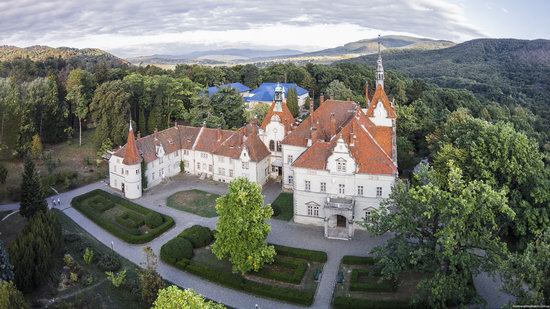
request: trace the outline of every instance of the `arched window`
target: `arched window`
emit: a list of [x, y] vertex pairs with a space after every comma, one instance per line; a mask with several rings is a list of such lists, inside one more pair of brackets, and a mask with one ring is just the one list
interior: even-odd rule
[[269, 143], [269, 147], [270, 151], [274, 151], [275, 149], [275, 142], [274, 140], [270, 140]]

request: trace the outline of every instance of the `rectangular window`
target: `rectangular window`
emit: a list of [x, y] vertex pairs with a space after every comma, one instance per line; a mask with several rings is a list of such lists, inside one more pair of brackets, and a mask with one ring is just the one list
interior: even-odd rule
[[382, 187], [377, 187], [376, 190], [376, 195], [377, 197], [381, 197], [382, 195]]
[[305, 182], [305, 191], [310, 191], [311, 189], [311, 182], [307, 180]]
[[207, 159], [208, 158], [208, 154], [206, 153], [201, 153], [201, 158]]
[[364, 195], [364, 187], [362, 186], [358, 186], [357, 189], [357, 195], [362, 196]]
[[232, 177], [233, 177], [233, 171], [231, 168], [229, 171], [229, 176]]
[[200, 170], [201, 164], [199, 163], [197, 163], [197, 169]]
[[338, 162], [337, 163], [337, 171], [340, 172], [346, 172], [346, 162], [340, 161]]
[[321, 182], [320, 185], [320, 192], [326, 192], [326, 182]]
[[289, 184], [293, 184], [293, 176], [288, 176], [288, 182]]
[[128, 175], [129, 173], [128, 169], [127, 171], [126, 169], [125, 174]]
[[292, 164], [293, 162], [293, 155], [289, 155], [288, 154], [287, 159], [288, 164]]
[[209, 165], [209, 169], [208, 167], [209, 172], [213, 172], [213, 167], [210, 163]]
[[186, 149], [183, 151], [184, 155], [189, 155], [189, 151]]
[[136, 175], [139, 175], [140, 170], [138, 168], [136, 171]]
[[367, 222], [371, 222], [372, 218], [371, 216], [371, 212], [370, 210], [366, 210], [365, 213], [365, 221]]
[[345, 184], [339, 184], [339, 194], [345, 194]]
[[314, 206], [313, 209], [313, 216], [314, 216], [318, 217], [319, 215], [319, 206]]
[[282, 143], [279, 141], [277, 141], [277, 150], [279, 153], [282, 149]]
[[308, 205], [307, 208], [307, 212], [308, 216], [312, 216], [313, 214], [313, 207], [312, 205]]
[[249, 169], [249, 162], [242, 162], [242, 169]]

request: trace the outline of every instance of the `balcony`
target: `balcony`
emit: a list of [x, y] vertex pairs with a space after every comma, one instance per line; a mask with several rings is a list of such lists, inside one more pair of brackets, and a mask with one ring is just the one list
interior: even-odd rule
[[350, 198], [334, 196], [332, 197], [328, 197], [327, 200], [325, 207], [334, 209], [347, 210], [353, 210], [355, 201], [351, 198]]

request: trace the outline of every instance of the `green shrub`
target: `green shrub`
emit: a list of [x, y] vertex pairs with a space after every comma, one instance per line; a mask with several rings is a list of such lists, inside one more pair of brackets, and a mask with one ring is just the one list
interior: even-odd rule
[[129, 210], [137, 216], [141, 215], [143, 217], [154, 211], [143, 207], [122, 198], [113, 195], [99, 189], [97, 189], [76, 197], [72, 199], [72, 206], [88, 218], [112, 234], [129, 243], [136, 244], [140, 244], [148, 242], [159, 236], [174, 225], [173, 219], [169, 216], [161, 215], [163, 219], [163, 224], [154, 229], [150, 229], [146, 234], [136, 229], [129, 229], [118, 224], [110, 218], [104, 218], [102, 215], [91, 208], [85, 206], [88, 200], [98, 196], [110, 201], [120, 207], [123, 207]]
[[186, 229], [179, 234], [178, 237], [186, 238], [191, 242], [194, 248], [199, 248], [204, 247], [210, 244], [213, 240], [213, 236], [212, 232], [209, 228], [199, 225], [195, 225], [191, 227]]
[[275, 256], [274, 262], [271, 266], [276, 266], [280, 268], [286, 268], [293, 271], [290, 273], [284, 272], [277, 270], [272, 269], [269, 265], [264, 266], [261, 270], [256, 273], [251, 273], [254, 275], [278, 281], [285, 282], [293, 284], [300, 284], [307, 270], [307, 262], [304, 260], [281, 256]]
[[151, 229], [157, 228], [159, 226], [163, 223], [163, 220], [161, 215], [155, 212], [151, 212], [146, 216], [145, 217], [144, 221], [147, 226]]
[[97, 260], [97, 265], [100, 270], [104, 272], [109, 271], [113, 272], [118, 270], [121, 268], [121, 264], [119, 260], [115, 257], [109, 254], [102, 254]]
[[342, 262], [343, 264], [348, 265], [373, 265], [376, 263], [376, 259], [373, 257], [369, 257], [351, 256], [347, 255], [343, 257]]
[[281, 210], [279, 206], [274, 204], [271, 205], [271, 206], [273, 210], [273, 215], [271, 216], [275, 217], [279, 216], [281, 212]]
[[170, 264], [175, 265], [179, 260], [184, 259], [190, 259], [193, 255], [193, 247], [190, 241], [184, 238], [178, 237], [172, 239], [166, 243], [161, 247], [160, 253], [161, 259]]
[[95, 210], [98, 212], [102, 213], [114, 207], [115, 206], [114, 203], [113, 203], [109, 201], [99, 202], [101, 201], [90, 201], [89, 205]]
[[381, 277], [371, 271], [367, 269], [353, 269], [351, 274], [350, 285], [349, 289], [352, 291], [380, 292], [391, 292], [395, 291], [396, 287], [396, 282], [392, 280], [388, 280], [384, 279], [380, 281]]
[[395, 309], [416, 308], [407, 301], [401, 300], [384, 300], [362, 299], [340, 296], [334, 298], [333, 304], [333, 308], [338, 309]]
[[280, 245], [274, 245], [276, 251], [278, 255], [293, 257], [303, 259], [314, 262], [318, 262], [323, 263], [327, 261], [327, 255], [325, 252], [312, 250], [288, 247]]

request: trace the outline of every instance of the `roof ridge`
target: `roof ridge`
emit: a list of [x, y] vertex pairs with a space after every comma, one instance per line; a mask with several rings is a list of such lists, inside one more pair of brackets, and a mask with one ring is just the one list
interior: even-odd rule
[[207, 127], [203, 126], [200, 130], [195, 140], [193, 146], [192, 144], [191, 150], [193, 150], [194, 151], [197, 144], [203, 132], [203, 130]]

